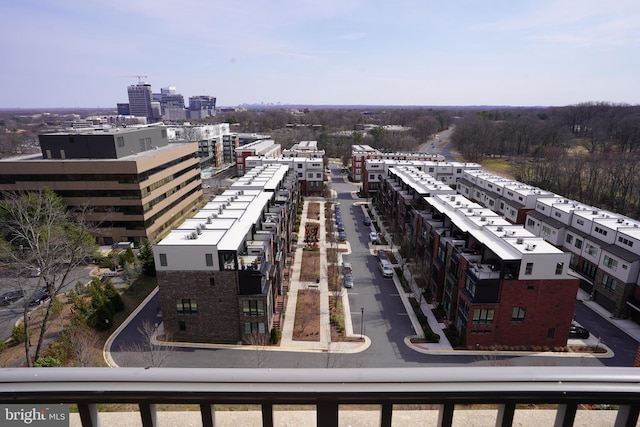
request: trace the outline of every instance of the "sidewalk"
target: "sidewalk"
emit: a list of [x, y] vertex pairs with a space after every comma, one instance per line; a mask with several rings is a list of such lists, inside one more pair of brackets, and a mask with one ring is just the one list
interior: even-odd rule
[[636, 341], [640, 342], [640, 324], [628, 319], [620, 319], [612, 317], [611, 313], [595, 302], [590, 299], [590, 295], [585, 290], [579, 289], [577, 297], [578, 300], [583, 302], [586, 306], [617, 327], [617, 328], [626, 333]]

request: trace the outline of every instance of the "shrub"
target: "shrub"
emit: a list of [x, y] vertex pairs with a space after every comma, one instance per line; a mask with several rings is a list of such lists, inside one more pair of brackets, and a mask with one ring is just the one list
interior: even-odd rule
[[428, 342], [434, 343], [438, 343], [440, 340], [440, 335], [430, 330], [425, 330], [425, 340]]
[[23, 323], [14, 326], [12, 330], [11, 337], [14, 342], [18, 344], [24, 343], [26, 338], [25, 333], [25, 328]]
[[273, 344], [277, 344], [280, 342], [282, 335], [282, 331], [279, 329], [274, 327], [271, 331], [271, 343]]
[[62, 362], [54, 357], [50, 356], [46, 356], [48, 357], [41, 357], [36, 360], [34, 364], [34, 367], [60, 367], [62, 366]]
[[8, 348], [7, 344], [2, 340], [0, 340], [0, 353], [4, 351]]
[[68, 295], [68, 298], [71, 303], [75, 305], [79, 298], [79, 297], [78, 293], [74, 290], [71, 290]]

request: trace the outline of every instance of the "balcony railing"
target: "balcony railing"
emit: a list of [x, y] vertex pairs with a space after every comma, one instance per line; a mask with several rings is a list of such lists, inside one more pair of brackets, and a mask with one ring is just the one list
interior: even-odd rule
[[560, 367], [438, 367], [433, 368], [359, 369], [205, 369], [173, 368], [28, 368], [2, 369], [0, 377], [0, 404], [48, 404], [57, 403], [78, 404], [82, 426], [98, 426], [98, 403], [130, 403], [139, 405], [142, 426], [157, 426], [156, 403], [199, 404], [203, 426], [215, 426], [214, 404], [261, 404], [263, 426], [274, 426], [273, 405], [316, 405], [316, 425], [324, 427], [338, 426], [339, 406], [344, 404], [380, 405], [380, 427], [392, 426], [393, 404], [439, 405], [438, 425], [451, 426], [457, 405], [480, 404], [497, 404], [495, 426], [511, 426], [520, 405], [557, 404], [555, 426], [572, 426], [582, 404], [605, 404], [617, 409], [614, 426], [636, 426], [640, 407], [640, 370], [632, 368]]

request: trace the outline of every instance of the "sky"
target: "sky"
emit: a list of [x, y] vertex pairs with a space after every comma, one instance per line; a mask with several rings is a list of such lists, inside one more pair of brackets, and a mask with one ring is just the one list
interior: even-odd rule
[[593, 101], [640, 105], [640, 0], [393, 0], [243, 0], [239, 1], [155, 0], [5, 0], [0, 7], [2, 51], [0, 108], [70, 107], [109, 108], [127, 100], [127, 86], [138, 82], [138, 74], [157, 91], [171, 85], [186, 98], [197, 95], [216, 95], [218, 107], [257, 104], [444, 106], [494, 105], [531, 106], [561, 106]]

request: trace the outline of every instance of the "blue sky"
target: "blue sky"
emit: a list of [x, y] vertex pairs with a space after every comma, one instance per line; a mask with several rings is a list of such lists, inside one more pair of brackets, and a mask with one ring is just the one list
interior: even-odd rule
[[203, 94], [216, 96], [221, 106], [255, 103], [365, 105], [562, 105], [591, 101], [640, 104], [640, 1], [636, 0], [484, 0], [393, 0], [245, 0], [239, 1], [153, 0], [5, 0], [0, 8], [3, 63], [0, 74], [3, 85], [0, 108], [25, 107], [115, 107], [116, 102], [127, 102], [126, 86], [138, 82], [132, 75], [146, 75], [155, 92], [166, 86], [175, 86], [185, 97]]

